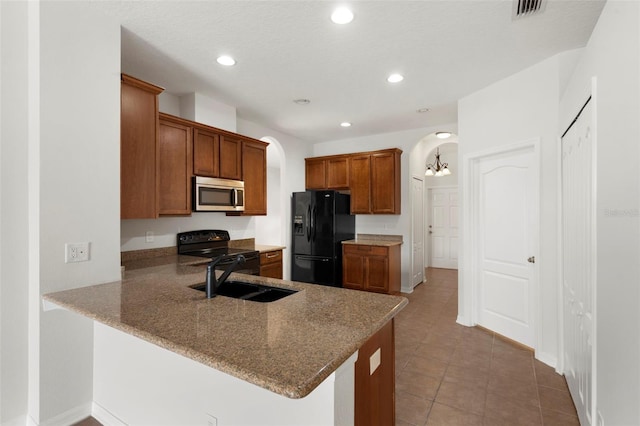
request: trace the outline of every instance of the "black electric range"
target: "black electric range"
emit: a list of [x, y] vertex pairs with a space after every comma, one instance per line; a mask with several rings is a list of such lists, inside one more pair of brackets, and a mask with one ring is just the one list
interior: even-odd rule
[[224, 230], [196, 230], [177, 234], [177, 244], [178, 254], [209, 258], [213, 259], [223, 255], [227, 256], [215, 267], [219, 270], [225, 270], [235, 259], [240, 254], [244, 256], [246, 261], [238, 265], [234, 268], [234, 272], [256, 275], [260, 274], [260, 263], [259, 252], [255, 250], [236, 248], [230, 248], [228, 245], [230, 238], [228, 231]]

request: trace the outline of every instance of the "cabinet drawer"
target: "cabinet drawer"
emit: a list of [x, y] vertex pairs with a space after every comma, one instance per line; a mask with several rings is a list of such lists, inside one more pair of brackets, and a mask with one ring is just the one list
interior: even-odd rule
[[260, 254], [260, 266], [273, 263], [277, 263], [282, 261], [282, 252], [281, 250], [279, 251], [272, 251]]
[[388, 253], [388, 248], [383, 246], [378, 246], [359, 244], [344, 244], [344, 250], [345, 254], [350, 254], [373, 255], [377, 255], [386, 256]]

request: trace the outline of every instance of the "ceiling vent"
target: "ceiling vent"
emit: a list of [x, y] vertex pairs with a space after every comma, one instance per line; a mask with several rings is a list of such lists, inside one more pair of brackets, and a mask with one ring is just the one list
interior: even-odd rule
[[544, 11], [546, 4], [546, 0], [514, 0], [513, 19], [518, 19], [542, 13]]

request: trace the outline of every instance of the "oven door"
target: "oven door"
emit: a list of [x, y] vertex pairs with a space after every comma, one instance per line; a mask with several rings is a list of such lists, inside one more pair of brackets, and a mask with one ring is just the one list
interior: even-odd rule
[[193, 178], [193, 211], [200, 212], [231, 211], [235, 211], [239, 212], [244, 211], [244, 182], [240, 181], [201, 177], [198, 176]]

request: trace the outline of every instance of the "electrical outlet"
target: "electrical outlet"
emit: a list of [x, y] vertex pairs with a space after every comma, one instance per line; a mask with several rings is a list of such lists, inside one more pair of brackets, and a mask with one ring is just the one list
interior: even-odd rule
[[151, 231], [147, 231], [145, 235], [145, 242], [148, 243], [154, 242], [154, 233]]
[[65, 263], [69, 263], [80, 262], [88, 261], [90, 257], [90, 242], [85, 242], [81, 243], [65, 243]]

